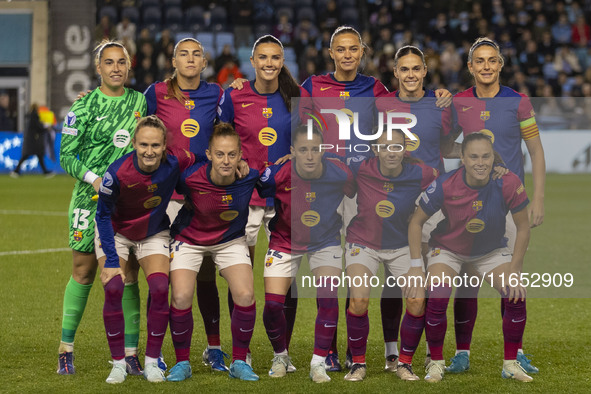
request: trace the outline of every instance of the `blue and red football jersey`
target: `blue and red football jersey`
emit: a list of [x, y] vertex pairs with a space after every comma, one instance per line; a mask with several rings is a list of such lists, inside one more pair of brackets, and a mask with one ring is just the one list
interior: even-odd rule
[[495, 249], [507, 246], [507, 238], [504, 237], [506, 216], [509, 211], [515, 213], [525, 208], [529, 202], [524, 186], [518, 177], [510, 172], [496, 181], [491, 179], [487, 185], [481, 188], [472, 188], [465, 183], [465, 166], [459, 168], [440, 177], [432, 183], [422, 195], [420, 201], [420, 206], [427, 215], [432, 215], [440, 209], [445, 217], [431, 234], [429, 246], [445, 249], [463, 256], [479, 256], [489, 253]]
[[224, 186], [215, 185], [211, 180], [210, 174], [212, 167], [210, 162], [194, 164], [182, 173], [177, 186], [177, 191], [187, 196], [191, 203], [191, 209], [182, 208], [172, 226], [171, 235], [176, 240], [186, 242], [193, 245], [214, 245], [231, 241], [244, 235], [249, 212], [249, 203], [260, 173], [252, 168], [248, 175], [242, 179], [238, 179], [230, 185]]
[[398, 177], [387, 177], [382, 175], [379, 169], [379, 160], [377, 156], [351, 165], [357, 185], [357, 205], [358, 213], [352, 220], [347, 229], [346, 242], [351, 243], [357, 243], [375, 250], [390, 249], [397, 249], [408, 245], [408, 222], [415, 209], [415, 202], [420, 194], [438, 175], [438, 170], [423, 164], [414, 164], [404, 163], [402, 171]]
[[[455, 95], [453, 103], [453, 116], [454, 124], [462, 129], [464, 136], [476, 132], [482, 132], [491, 136], [494, 148], [501, 156], [510, 171], [518, 175], [523, 183], [524, 177], [524, 165], [521, 147], [521, 138], [528, 139], [532, 136], [522, 134], [520, 122], [534, 117], [535, 113], [529, 98], [525, 95], [505, 86], [501, 86], [499, 91], [494, 98], [478, 98], [475, 86]], [[535, 132], [537, 136], [537, 127]]]
[[183, 105], [175, 97], [168, 97], [166, 82], [158, 82], [149, 86], [145, 93], [148, 108], [147, 115], [155, 114], [162, 120], [167, 129], [167, 146], [175, 150], [182, 149], [190, 151], [196, 156], [198, 161], [207, 161], [205, 154], [217, 117], [217, 108], [223, 94], [223, 91], [219, 85], [202, 81], [197, 89], [183, 91], [188, 98]]
[[[417, 124], [413, 128], [409, 129], [418, 140], [414, 141], [406, 137], [406, 150], [410, 155], [423, 161], [426, 165], [438, 169], [441, 174], [445, 172], [440, 146], [442, 141], [450, 135], [452, 118], [451, 113], [451, 108], [440, 108], [435, 105], [436, 100], [434, 91], [430, 90], [425, 90], [424, 97], [416, 101], [406, 101], [399, 96], [399, 91], [388, 94], [387, 96], [376, 99], [376, 105], [378, 109], [385, 117], [388, 112], [397, 112], [410, 113], [416, 116], [417, 120]], [[405, 119], [399, 119], [393, 118], [394, 121], [401, 124], [405, 123]]]
[[[268, 166], [273, 164], [278, 159], [290, 153], [292, 122], [297, 122], [298, 117], [291, 114], [288, 110], [279, 91], [269, 94], [264, 94], [257, 92], [253, 81], [245, 81], [242, 90], [229, 88], [225, 91], [219, 107], [220, 120], [234, 124], [236, 132], [240, 135], [242, 145], [243, 159], [248, 162], [249, 167], [262, 171]], [[250, 205], [267, 206], [272, 206], [273, 200], [264, 201], [255, 193]]]
[[170, 151], [164, 160], [156, 171], [152, 173], [145, 173], [138, 166], [136, 150], [111, 163], [104, 176], [99, 191], [99, 196], [96, 219], [101, 241], [101, 245], [107, 257], [106, 267], [119, 267], [119, 259], [116, 252], [114, 238], [114, 233], [118, 233], [133, 241], [139, 241], [169, 228], [170, 223], [166, 210], [181, 172], [193, 164], [195, 157], [190, 152], [180, 150], [175, 157]]
[[[376, 78], [358, 73], [354, 81], [337, 81], [332, 73], [322, 75], [312, 75], [301, 86], [311, 95], [310, 99], [302, 99], [301, 104], [303, 114], [307, 112], [320, 120], [324, 143], [336, 146], [348, 148], [357, 144], [367, 144], [369, 141], [363, 141], [356, 136], [351, 125], [351, 139], [345, 141], [339, 140], [339, 126], [335, 116], [331, 114], [320, 114], [322, 109], [344, 110], [348, 115], [358, 114], [358, 129], [361, 134], [372, 134], [373, 127], [377, 124], [377, 112], [373, 98], [381, 97], [388, 94], [386, 87]], [[373, 153], [356, 152], [352, 148], [350, 153], [347, 148], [346, 150], [332, 151], [342, 157], [360, 156], [368, 156]], [[357, 98], [367, 98], [362, 100]]]
[[303, 179], [295, 172], [295, 163], [288, 162], [281, 166], [273, 166], [264, 171], [260, 181], [261, 193], [265, 196], [274, 197], [277, 203], [276, 208], [278, 213], [270, 226], [272, 232], [270, 244], [270, 248], [290, 253], [304, 253], [316, 251], [329, 246], [340, 245], [341, 241], [340, 231], [342, 226], [342, 218], [337, 212], [337, 208], [345, 195], [351, 197], [355, 196], [355, 184], [351, 171], [339, 159], [323, 159], [323, 175], [317, 179]]

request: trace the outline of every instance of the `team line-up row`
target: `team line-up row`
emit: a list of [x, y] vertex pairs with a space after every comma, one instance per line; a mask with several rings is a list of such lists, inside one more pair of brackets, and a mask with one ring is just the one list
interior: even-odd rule
[[[406, 46], [396, 53], [394, 71], [401, 89], [389, 94], [380, 82], [357, 72], [364, 48], [358, 32], [343, 26], [332, 35], [330, 53], [335, 62], [335, 73], [311, 77], [299, 88], [283, 64], [283, 47], [277, 39], [266, 35], [255, 42], [251, 62], [256, 71], [255, 81], [240, 81], [226, 91], [200, 80], [204, 48], [194, 39], [181, 40], [175, 47], [173, 62], [176, 71], [172, 79], [151, 85], [143, 95], [124, 87], [130, 62], [123, 46], [109, 41], [98, 47], [95, 60], [102, 86], [75, 102], [64, 122], [60, 164], [77, 180], [70, 206], [70, 245], [74, 255], [72, 275], [65, 291], [58, 374], [73, 374], [73, 340], [98, 266], [105, 291], [104, 321], [114, 366], [106, 382], [122, 383], [128, 373], [143, 374], [150, 381], [180, 381], [192, 376], [189, 355], [193, 322], [191, 304], [195, 287], [209, 343], [203, 358], [216, 370], [226, 371], [219, 336], [219, 299], [215, 282], [215, 266], [229, 283], [232, 323], [232, 362], [228, 375], [244, 380], [259, 380], [251, 367], [248, 346], [254, 329], [255, 311], [252, 266], [258, 229], [263, 222], [270, 241], [265, 263], [265, 303], [263, 321], [275, 353], [269, 375], [278, 378], [295, 369], [287, 354], [298, 301], [290, 287], [300, 260], [305, 253], [316, 277], [341, 275], [343, 253], [347, 276], [375, 275], [381, 262], [392, 276], [457, 275], [463, 270], [500, 277], [521, 273], [530, 228], [543, 222], [544, 156], [529, 98], [498, 84], [503, 61], [496, 42], [479, 38], [471, 48], [468, 65], [476, 85], [460, 95], [472, 105], [423, 108], [425, 123], [412, 130], [420, 140], [407, 155], [406, 149], [372, 150], [361, 156], [323, 155], [320, 145], [338, 143], [337, 120], [327, 118], [323, 129], [298, 126], [292, 132], [291, 97], [309, 98], [315, 112], [330, 98], [344, 108], [349, 97], [389, 97], [410, 108], [437, 94], [421, 86], [427, 71], [421, 50]], [[445, 371], [460, 372], [469, 368], [469, 350], [476, 312], [476, 289], [464, 286], [455, 302], [456, 324], [457, 354], [446, 369], [442, 354], [451, 284], [446, 282], [430, 288], [427, 302], [422, 287], [387, 288], [406, 297], [407, 310], [402, 323], [400, 352], [397, 343], [402, 310], [402, 299], [387, 295], [381, 300], [387, 369], [405, 380], [418, 380], [411, 367], [412, 357], [424, 328], [430, 351], [425, 379], [433, 383], [442, 379]], [[501, 287], [496, 279], [492, 284], [502, 295], [505, 348], [502, 376], [528, 382], [537, 370], [521, 352], [521, 340], [525, 326], [525, 289], [519, 285]], [[330, 286], [317, 288], [318, 309], [309, 378], [316, 382], [330, 381], [327, 371], [341, 370], [335, 341], [338, 302]], [[369, 324], [367, 310], [370, 286], [352, 286], [346, 312], [350, 371], [344, 379], [358, 382], [366, 377], [365, 353]], [[138, 264], [145, 272], [150, 290], [145, 368], [141, 369], [137, 355], [139, 309]], [[177, 362], [165, 379], [160, 349], [169, 321]], [[532, 157], [534, 192], [530, 207], [523, 183], [522, 138]], [[383, 134], [375, 143], [407, 148], [403, 132]], [[375, 109], [360, 110], [359, 130], [373, 130]], [[441, 156], [461, 158], [463, 167], [444, 174]], [[465, 135], [462, 144], [454, 143], [457, 133], [451, 133], [451, 121]], [[494, 167], [499, 156], [511, 172]], [[340, 247], [341, 232], [347, 238], [344, 252]], [[169, 217], [175, 219], [169, 234]], [[486, 97], [513, 98], [494, 101]], [[171, 306], [167, 301], [171, 282]], [[91, 198], [98, 192], [98, 203]]]

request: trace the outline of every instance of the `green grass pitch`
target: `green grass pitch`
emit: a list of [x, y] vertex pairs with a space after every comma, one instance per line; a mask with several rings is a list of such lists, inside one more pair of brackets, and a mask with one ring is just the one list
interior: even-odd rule
[[[199, 361], [206, 342], [199, 311], [194, 308], [195, 324], [191, 360], [194, 377], [182, 383], [150, 384], [140, 377], [129, 377], [124, 384], [113, 388], [104, 381], [110, 370], [109, 353], [101, 317], [103, 294], [98, 278], [76, 337], [76, 376], [60, 376], [56, 374], [57, 352], [60, 336], [63, 291], [71, 272], [70, 251], [31, 253], [16, 252], [67, 248], [67, 212], [73, 181], [68, 175], [47, 179], [37, 176], [23, 176], [19, 180], [0, 175], [0, 291], [1, 309], [0, 352], [2, 361], [0, 371], [0, 392], [190, 392], [338, 392], [439, 392], [443, 391], [500, 392], [590, 392], [591, 380], [587, 369], [590, 363], [591, 285], [589, 262], [591, 254], [589, 238], [591, 180], [589, 175], [548, 175], [546, 190], [545, 223], [539, 228], [533, 229], [529, 250], [526, 256], [526, 269], [533, 273], [573, 273], [575, 285], [569, 289], [542, 288], [529, 290], [528, 319], [524, 340], [525, 351], [534, 355], [533, 362], [541, 371], [530, 384], [501, 379], [502, 337], [498, 299], [481, 299], [471, 352], [471, 369], [463, 375], [446, 375], [444, 381], [434, 386], [424, 382], [402, 382], [393, 375], [383, 372], [384, 356], [378, 299], [371, 300], [370, 309], [371, 330], [367, 348], [368, 376], [364, 382], [355, 383], [343, 381], [344, 373], [331, 374], [332, 382], [322, 385], [313, 384], [308, 378], [309, 364], [313, 347], [313, 335], [316, 307], [313, 299], [301, 299], [290, 352], [297, 372], [282, 379], [271, 379], [267, 374], [272, 356], [272, 349], [266, 336], [262, 321], [264, 298], [262, 267], [265, 242], [258, 242], [255, 267], [255, 285], [258, 309], [256, 326], [252, 344], [255, 371], [262, 379], [258, 382], [241, 382], [230, 379], [224, 374], [212, 372]], [[230, 324], [227, 310], [225, 281], [219, 278], [218, 283], [222, 306], [221, 333], [223, 349], [229, 352], [231, 348]], [[340, 300], [339, 348], [343, 356], [345, 349], [344, 300]], [[454, 354], [453, 325], [450, 317], [444, 353], [447, 360]], [[175, 362], [171, 340], [167, 335], [162, 350], [170, 368]], [[422, 367], [425, 348], [422, 342], [415, 357], [415, 370], [421, 378], [425, 375]], [[145, 348], [145, 319], [143, 319], [139, 348]], [[140, 285], [144, 308], [147, 286], [142, 276]]]

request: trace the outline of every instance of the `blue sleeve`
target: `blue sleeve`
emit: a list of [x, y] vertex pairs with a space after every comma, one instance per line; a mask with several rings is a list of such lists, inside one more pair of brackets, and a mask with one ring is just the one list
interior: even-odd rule
[[147, 111], [146, 116], [152, 115], [156, 113], [157, 109], [157, 102], [155, 88], [155, 84], [151, 84], [146, 90], [144, 93], [145, 99], [146, 97]]
[[443, 189], [441, 182], [437, 179], [433, 181], [421, 195], [419, 202], [419, 205], [428, 216], [431, 216], [439, 210], [441, 209], [444, 200]]
[[99, 189], [99, 197], [96, 216], [97, 228], [100, 238], [101, 246], [106, 256], [105, 268], [120, 268], [119, 259], [115, 245], [114, 232], [111, 220], [111, 216], [115, 209], [115, 205], [119, 194], [119, 182], [111, 167], [109, 167], [103, 178], [102, 184]]
[[260, 197], [265, 198], [275, 198], [276, 188], [275, 176], [279, 170], [282, 166], [273, 165], [268, 167], [267, 167], [263, 173], [260, 177], [256, 185], [256, 188], [259, 193]]
[[234, 119], [234, 108], [230, 92], [234, 89], [229, 88], [224, 92], [219, 104], [218, 109], [218, 113], [220, 121], [229, 123], [233, 123]]

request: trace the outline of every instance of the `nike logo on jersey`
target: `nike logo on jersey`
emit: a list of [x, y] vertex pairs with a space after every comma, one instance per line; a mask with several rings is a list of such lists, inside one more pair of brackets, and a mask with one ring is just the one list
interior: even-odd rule
[[181, 332], [172, 331], [172, 334], [175, 335], [180, 335], [184, 334], [190, 330], [188, 329], [185, 330]]
[[206, 191], [199, 191], [199, 194], [202, 195], [206, 194], [210, 194], [212, 192]]
[[106, 334], [110, 337], [116, 336], [117, 335], [121, 333], [119, 332], [113, 334], [109, 332]]
[[330, 87], [321, 87], [320, 90], [323, 91], [330, 89], [332, 88]]
[[464, 196], [452, 196], [451, 199], [453, 200], [457, 200], [462, 198]]
[[141, 182], [139, 182], [129, 185], [127, 185], [128, 188], [132, 188], [140, 183]]
[[246, 333], [251, 332], [255, 329], [254, 328], [247, 330], [242, 329], [244, 328], [240, 328], [240, 331]]
[[391, 109], [389, 110], [385, 111], [388, 113], [396, 111], [396, 109]]
[[250, 106], [254, 104], [255, 103], [242, 103], [242, 108], [245, 108]]
[[96, 121], [100, 121], [107, 118], [109, 116], [107, 115], [108, 116], [96, 117]]
[[151, 334], [153, 336], [162, 336], [166, 333], [162, 332], [164, 333], [159, 333], [157, 334], [152, 331]]
[[285, 187], [285, 191], [290, 191], [298, 187]]
[[471, 106], [469, 107], [463, 107], [462, 110], [464, 112], [474, 107]]
[[506, 256], [510, 256], [513, 254], [509, 253], [502, 253], [501, 256], [506, 257]]

